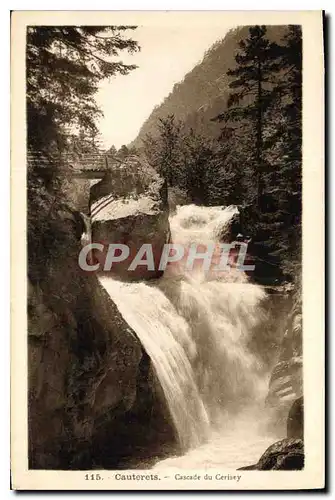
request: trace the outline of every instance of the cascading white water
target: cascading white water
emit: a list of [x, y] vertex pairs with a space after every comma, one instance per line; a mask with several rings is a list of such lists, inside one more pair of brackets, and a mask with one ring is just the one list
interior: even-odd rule
[[193, 369], [190, 362], [196, 347], [191, 337], [191, 330], [184, 318], [179, 315], [173, 305], [158, 287], [144, 283], [124, 283], [103, 276], [100, 281], [118, 307], [119, 311], [136, 333], [151, 359], [159, 381], [161, 385], [182, 446], [186, 448], [195, 446], [203, 441], [206, 436], [209, 422], [206, 411], [197, 386]]
[[[200, 268], [187, 272], [180, 266], [172, 266], [166, 270], [163, 278], [154, 282], [137, 282], [127, 283], [104, 276], [99, 277], [101, 283], [114, 301], [127, 322], [137, 334], [152, 361], [182, 446], [188, 453], [187, 457], [207, 455], [208, 447], [205, 442], [215, 442], [214, 448], [219, 450], [225, 441], [223, 430], [232, 429], [233, 422], [248, 422], [247, 427], [250, 432], [250, 425], [261, 406], [267, 381], [262, 365], [256, 354], [250, 350], [251, 334], [263, 319], [259, 305], [265, 293], [259, 286], [249, 284], [243, 272], [233, 269], [228, 273], [205, 272]], [[236, 207], [201, 207], [189, 205], [180, 207], [170, 220], [172, 241], [183, 245], [216, 243], [233, 216], [237, 211]], [[253, 451], [251, 461], [259, 457], [271, 440], [260, 439], [260, 446]], [[245, 465], [245, 456], [239, 462], [234, 457], [224, 463], [229, 466]], [[175, 458], [174, 466], [184, 466]]]

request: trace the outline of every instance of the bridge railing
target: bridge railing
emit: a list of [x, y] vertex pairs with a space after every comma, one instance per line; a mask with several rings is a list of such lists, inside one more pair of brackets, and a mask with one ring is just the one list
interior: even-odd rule
[[110, 155], [103, 153], [58, 153], [60, 154], [55, 153], [48, 155], [41, 151], [34, 151], [28, 150], [27, 155], [27, 160], [28, 166], [35, 166], [49, 168], [55, 165], [59, 171], [76, 174], [92, 173], [94, 172], [99, 173], [108, 171], [109, 168], [116, 164], [120, 163], [121, 161]]

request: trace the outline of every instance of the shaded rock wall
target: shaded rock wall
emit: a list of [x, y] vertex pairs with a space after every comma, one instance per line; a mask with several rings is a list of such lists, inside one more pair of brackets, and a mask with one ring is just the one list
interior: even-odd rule
[[[37, 277], [34, 273], [30, 278], [28, 312], [29, 420], [29, 464], [31, 468], [44, 469], [93, 468], [102, 458], [95, 456], [95, 444], [98, 438], [115, 435], [117, 429], [132, 409], [138, 405], [139, 384], [145, 385], [145, 381], [139, 382], [140, 367], [143, 356], [142, 348], [135, 334], [122, 318], [116, 307], [99, 284], [95, 275], [83, 275], [77, 263], [80, 246], [78, 237], [79, 227], [76, 235], [77, 215], [63, 208], [54, 215], [54, 222], [58, 220], [58, 232], [54, 230], [56, 254], [49, 259], [47, 268]], [[122, 452], [110, 447], [110, 454], [116, 456]], [[128, 436], [131, 442], [134, 436]]]
[[272, 424], [280, 430], [285, 427], [288, 414], [293, 402], [297, 399], [303, 397], [302, 334], [302, 297], [301, 288], [298, 284], [293, 294], [293, 304], [287, 318], [286, 328], [279, 349], [277, 361], [273, 369], [269, 385], [269, 391], [267, 399], [267, 405], [272, 411]]
[[267, 373], [275, 368], [280, 353], [283, 336], [287, 323], [287, 317], [292, 307], [292, 297], [280, 288], [273, 288], [264, 288], [266, 295], [262, 301], [259, 308], [259, 314], [262, 318], [260, 326], [252, 332], [250, 339], [250, 348], [259, 358], [262, 362]]

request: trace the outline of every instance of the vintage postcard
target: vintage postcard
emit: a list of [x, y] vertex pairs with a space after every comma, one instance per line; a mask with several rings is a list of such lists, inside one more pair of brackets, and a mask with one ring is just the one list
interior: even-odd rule
[[13, 490], [278, 490], [323, 489], [325, 485], [324, 358], [324, 77], [323, 20], [322, 11], [259, 11], [175, 12], [13, 11], [11, 31], [12, 236], [11, 465]]

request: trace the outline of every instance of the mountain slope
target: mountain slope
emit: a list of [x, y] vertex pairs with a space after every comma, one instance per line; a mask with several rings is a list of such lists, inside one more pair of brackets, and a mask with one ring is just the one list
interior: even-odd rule
[[[228, 95], [229, 78], [226, 74], [228, 69], [235, 67], [235, 55], [238, 50], [238, 44], [240, 40], [248, 35], [248, 26], [243, 26], [229, 31], [223, 40], [216, 42], [205, 54], [202, 62], [195, 66], [192, 71], [187, 74], [182, 82], [175, 84], [171, 92], [160, 105], [156, 106], [141, 128], [138, 136], [131, 144], [131, 146], [140, 147], [147, 134], [156, 135], [156, 130], [158, 119], [174, 114], [176, 118], [183, 121], [187, 128], [194, 128], [197, 132], [202, 133], [208, 137], [218, 137], [220, 130], [220, 125], [210, 121], [225, 109]], [[268, 38], [272, 41], [280, 41], [286, 30], [286, 26], [268, 26]]]

